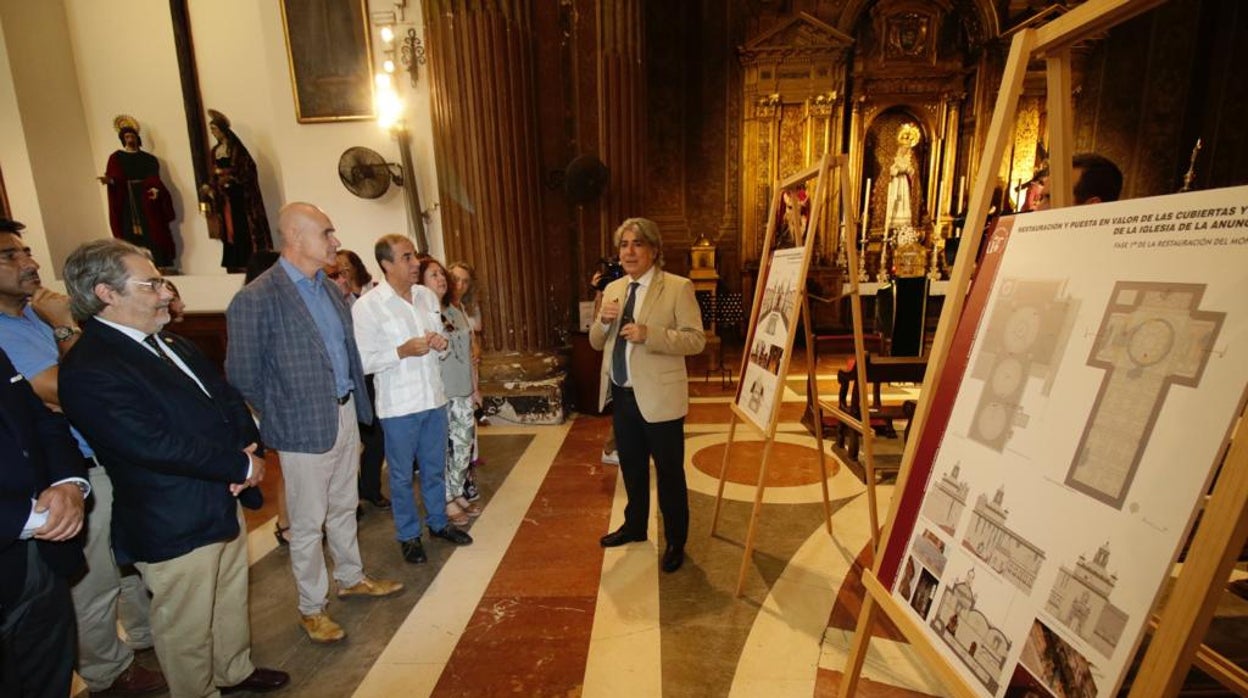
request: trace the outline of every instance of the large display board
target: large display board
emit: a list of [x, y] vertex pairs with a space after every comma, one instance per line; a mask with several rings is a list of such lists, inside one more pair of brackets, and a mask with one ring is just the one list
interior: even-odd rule
[[991, 232], [983, 262], [959, 322], [879, 569], [880, 579], [921, 625], [932, 644], [983, 696], [1014, 695], [1024, 687], [1042, 696], [1115, 696], [1153, 606], [1248, 396], [1248, 186], [1036, 213], [1004, 219]]

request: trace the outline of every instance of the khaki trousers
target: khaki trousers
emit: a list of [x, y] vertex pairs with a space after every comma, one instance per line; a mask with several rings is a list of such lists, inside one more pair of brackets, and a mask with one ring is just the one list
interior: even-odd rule
[[322, 535], [327, 543], [334, 565], [334, 577], [340, 586], [351, 586], [361, 581], [364, 576], [357, 538], [356, 508], [359, 502], [357, 484], [360, 443], [353, 396], [339, 410], [337, 438], [330, 451], [319, 454], [280, 452], [290, 526], [291, 541], [289, 546], [292, 571], [297, 586], [299, 611], [305, 616], [323, 612], [328, 598], [328, 574], [322, 546]]
[[97, 464], [87, 470], [92, 492], [88, 506], [84, 551], [87, 562], [87, 573], [72, 586], [71, 592], [77, 623], [78, 657], [77, 670], [90, 690], [99, 692], [108, 688], [133, 661], [133, 650], [118, 635], [119, 620], [128, 640], [138, 647], [152, 646], [149, 618], [149, 597], [138, 574], [122, 575], [113, 558], [110, 532], [113, 501], [113, 489], [111, 480], [102, 466]]
[[220, 695], [217, 686], [234, 686], [249, 677], [255, 669], [251, 659], [248, 607], [248, 566], [245, 523], [240, 509], [235, 506], [241, 533], [230, 541], [208, 544], [169, 561], [136, 564], [153, 595], [150, 615], [156, 653], [168, 684], [171, 698], [215, 698]]

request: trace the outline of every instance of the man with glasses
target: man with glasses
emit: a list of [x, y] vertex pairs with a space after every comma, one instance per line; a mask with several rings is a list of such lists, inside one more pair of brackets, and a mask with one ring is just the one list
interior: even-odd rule
[[59, 393], [64, 412], [94, 447], [97, 459], [109, 470], [115, 489], [113, 547], [119, 563], [135, 563], [152, 593], [151, 620], [156, 650], [174, 696], [203, 696], [236, 690], [277, 690], [289, 681], [285, 672], [256, 668], [251, 661], [248, 607], [248, 565], [245, 529], [239, 503], [256, 509], [262, 503], [258, 485], [266, 473], [256, 426], [242, 398], [189, 341], [161, 330], [170, 320], [168, 306], [174, 295], [144, 249], [119, 240], [98, 240], [79, 247], [67, 258], [64, 274], [74, 317], [82, 324], [83, 335], [61, 363]]
[[[73, 433], [94, 494], [88, 502], [84, 545], [88, 572], [74, 584], [71, 592], [78, 629], [78, 672], [91, 691], [131, 696], [165, 689], [166, 684], [159, 672], [147, 669], [134, 662], [134, 650], [152, 647], [147, 591], [137, 573], [121, 574], [110, 547], [113, 489], [108, 473], [97, 463], [90, 446], [75, 429]], [[45, 405], [59, 409], [57, 391], [60, 360], [77, 341], [81, 334], [69, 311], [68, 298], [41, 285], [38, 265], [20, 235], [25, 226], [19, 222], [0, 218], [0, 346]], [[117, 634], [119, 620], [126, 642]]]

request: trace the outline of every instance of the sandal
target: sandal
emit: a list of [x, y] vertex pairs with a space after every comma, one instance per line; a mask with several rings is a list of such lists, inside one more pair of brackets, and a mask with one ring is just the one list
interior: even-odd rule
[[456, 526], [461, 527], [470, 523], [470, 516], [453, 500], [446, 503], [446, 513], [449, 521]]
[[275, 528], [274, 535], [279, 546], [289, 546], [290, 540], [286, 534], [290, 529], [289, 525], [284, 527], [279, 524], [275, 524]]
[[482, 512], [482, 509], [480, 505], [476, 503], [470, 502], [461, 496], [452, 501], [470, 518], [476, 518], [480, 516]]

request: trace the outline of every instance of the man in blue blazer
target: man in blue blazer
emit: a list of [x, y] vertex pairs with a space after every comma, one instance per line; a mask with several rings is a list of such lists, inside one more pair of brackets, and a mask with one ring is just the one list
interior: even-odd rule
[[256, 485], [263, 479], [265, 468], [256, 427], [241, 396], [188, 341], [160, 331], [170, 320], [168, 306], [174, 295], [145, 250], [117, 239], [87, 242], [70, 255], [63, 270], [73, 312], [84, 334], [66, 355], [60, 369], [58, 391], [65, 414], [93, 446], [114, 484], [113, 548], [119, 564], [135, 563], [152, 593], [151, 618], [155, 648], [173, 696], [209, 696], [221, 690], [273, 690], [288, 683], [285, 672], [255, 668], [250, 655], [247, 546], [239, 502], [257, 508], [262, 501]]
[[291, 533], [289, 550], [303, 629], [313, 642], [328, 643], [344, 639], [346, 632], [327, 614], [328, 576], [322, 541], [329, 543], [339, 598], [388, 596], [403, 590], [400, 582], [369, 578], [364, 572], [357, 541], [359, 437], [358, 423], [372, 424], [374, 414], [364, 394], [366, 383], [350, 314], [341, 293], [328, 282], [322, 267], [335, 261], [339, 243], [332, 223], [324, 212], [309, 203], [291, 203], [283, 207], [278, 218], [282, 244], [280, 260], [239, 292], [227, 307], [228, 337], [226, 373], [257, 413], [264, 442], [280, 454]]
[[82, 571], [84, 562], [81, 537], [87, 481], [82, 458], [63, 417], [50, 411], [0, 350], [0, 566], [0, 696], [69, 696], [74, 665], [75, 627], [68, 582]]

